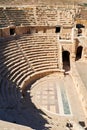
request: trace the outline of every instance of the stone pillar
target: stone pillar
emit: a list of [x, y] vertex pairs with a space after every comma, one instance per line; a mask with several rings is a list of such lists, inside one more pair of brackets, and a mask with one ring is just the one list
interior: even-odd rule
[[74, 39], [74, 28], [72, 28], [72, 32], [71, 37], [72, 43]]
[[73, 43], [72, 48], [72, 57], [71, 55], [72, 61], [75, 61], [76, 55], [76, 40], [74, 38], [72, 45]]
[[85, 53], [84, 48], [83, 46], [82, 53], [81, 60], [84, 61], [85, 59]]
[[85, 30], [86, 29], [82, 28], [82, 36], [85, 36]]
[[58, 49], [58, 65], [60, 70], [62, 70], [63, 66], [62, 59], [62, 46], [59, 40], [59, 34], [57, 34], [57, 39], [58, 47], [57, 45]]
[[62, 55], [62, 46], [60, 42], [59, 45], [59, 69], [62, 70], [63, 68]]

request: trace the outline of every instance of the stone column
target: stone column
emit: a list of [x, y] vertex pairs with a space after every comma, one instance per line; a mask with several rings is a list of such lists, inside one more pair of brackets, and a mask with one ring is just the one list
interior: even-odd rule
[[57, 34], [57, 38], [58, 48], [58, 65], [60, 70], [62, 70], [63, 66], [62, 59], [62, 46], [59, 39], [59, 34]]
[[82, 53], [81, 60], [84, 61], [85, 59], [85, 53], [84, 48], [83, 46]]
[[72, 45], [73, 43], [72, 48], [72, 57], [71, 55], [72, 61], [75, 61], [76, 55], [76, 40], [74, 38]]

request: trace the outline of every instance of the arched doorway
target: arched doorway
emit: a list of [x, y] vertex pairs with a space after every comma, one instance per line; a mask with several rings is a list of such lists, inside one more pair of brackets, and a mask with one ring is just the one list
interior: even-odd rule
[[63, 68], [65, 71], [69, 71], [70, 69], [70, 53], [67, 51], [63, 51], [62, 54], [62, 56]]
[[77, 60], [81, 59], [83, 47], [81, 46], [80, 45], [77, 49], [76, 54], [76, 60]]

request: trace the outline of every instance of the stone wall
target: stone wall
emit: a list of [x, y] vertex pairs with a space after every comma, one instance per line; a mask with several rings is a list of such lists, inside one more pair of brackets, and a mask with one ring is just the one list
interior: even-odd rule
[[2, 28], [1, 33], [1, 37], [9, 37], [10, 34], [9, 27], [5, 28]]
[[87, 99], [86, 101], [87, 97], [87, 92], [86, 88], [83, 83], [81, 78], [78, 73], [76, 67], [74, 63], [72, 63], [72, 68], [73, 70], [71, 74], [72, 78], [74, 82], [74, 84], [79, 95], [80, 100], [82, 104], [86, 117], [87, 115]]
[[29, 33], [29, 29], [31, 28], [27, 27], [18, 26], [17, 28], [16, 26], [16, 31], [15, 29], [16, 35], [20, 35]]

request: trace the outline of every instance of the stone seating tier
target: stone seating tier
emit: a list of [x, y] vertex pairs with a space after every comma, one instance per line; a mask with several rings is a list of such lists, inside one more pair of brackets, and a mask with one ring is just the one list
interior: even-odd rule
[[66, 26], [72, 26], [73, 24], [76, 13], [76, 10], [74, 9], [68, 9], [60, 8], [52, 6], [36, 6], [34, 7], [19, 7], [21, 8], [16, 7], [12, 7], [0, 8], [0, 26], [1, 28], [6, 27], [12, 25], [19, 26], [23, 25], [24, 26], [55, 26], [59, 24], [59, 25]]
[[57, 39], [56, 35], [52, 38], [51, 34], [50, 36], [45, 35], [40, 35], [36, 34], [38, 35], [27, 35], [22, 37], [16, 38], [16, 39], [9, 42], [8, 41], [2, 42], [0, 44], [1, 47], [0, 52], [0, 75], [7, 78], [13, 82], [18, 86], [20, 87], [29, 75], [30, 76], [32, 75], [30, 74], [35, 74], [35, 72], [44, 71], [48, 70], [53, 69], [54, 71], [58, 69], [58, 46]]
[[0, 106], [1, 110], [3, 108], [11, 108], [11, 109], [15, 107], [20, 99], [20, 95], [21, 97], [19, 90], [19, 88], [16, 88], [15, 84], [8, 80], [9, 79], [3, 78], [1, 76], [0, 81]]

